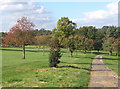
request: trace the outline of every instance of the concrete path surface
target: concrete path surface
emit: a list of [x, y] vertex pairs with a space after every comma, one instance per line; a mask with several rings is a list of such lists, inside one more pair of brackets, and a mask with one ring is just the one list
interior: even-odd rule
[[90, 80], [89, 87], [118, 87], [118, 77], [116, 73], [111, 70], [105, 65], [104, 64], [103, 59], [102, 61], [102, 56], [104, 55], [97, 55], [93, 61], [92, 64], [91, 79]]

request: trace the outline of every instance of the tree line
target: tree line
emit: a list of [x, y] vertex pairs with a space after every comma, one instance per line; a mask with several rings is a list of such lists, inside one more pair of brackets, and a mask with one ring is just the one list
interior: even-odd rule
[[[67, 17], [62, 17], [57, 21], [57, 25], [56, 28], [53, 28], [52, 31], [48, 30], [46, 30], [43, 28], [39, 30], [40, 29], [34, 29], [34, 25], [35, 26], [32, 22], [27, 19], [27, 17], [23, 17], [19, 20], [18, 20], [16, 24], [11, 28], [9, 32], [5, 33], [1, 32], [2, 36], [1, 35], [0, 39], [2, 39], [2, 47], [22, 47], [23, 49], [23, 59], [25, 59], [25, 46], [28, 45], [37, 45], [35, 46], [39, 48], [42, 46], [48, 46], [50, 47], [50, 61], [54, 66], [58, 66], [56, 64], [57, 63], [59, 63], [58, 59], [62, 56], [61, 53], [60, 49], [63, 48], [67, 48], [70, 53], [71, 56], [73, 56], [73, 52], [76, 50], [83, 50], [85, 54], [87, 51], [96, 50], [99, 52], [100, 50], [104, 50], [109, 51], [109, 53], [111, 56], [113, 52], [116, 52], [117, 57], [118, 56], [120, 55], [119, 50], [120, 52], [120, 27], [112, 26], [104, 26], [101, 28], [97, 28], [93, 26], [85, 26], [77, 28], [77, 24], [73, 22]], [[55, 65], [53, 61], [53, 64], [52, 61], [51, 60], [56, 60], [56, 62]]]

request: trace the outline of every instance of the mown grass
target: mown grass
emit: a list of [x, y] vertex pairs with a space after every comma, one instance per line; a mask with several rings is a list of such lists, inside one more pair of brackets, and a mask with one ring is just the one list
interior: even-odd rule
[[120, 60], [118, 56], [112, 56], [107, 55], [103, 56], [104, 63], [111, 69], [114, 71], [120, 76], [119, 66]]
[[3, 72], [2, 73], [3, 82], [3, 86], [10, 87], [87, 87], [89, 82], [90, 77], [90, 73], [91, 65], [93, 58], [98, 54], [89, 53], [85, 54], [82, 52], [75, 52], [73, 56], [74, 57], [70, 57], [70, 53], [65, 49], [62, 49], [63, 55], [61, 59], [61, 63], [59, 64], [60, 68], [50, 68], [48, 64], [49, 64], [49, 49], [45, 49], [43, 55], [43, 49], [39, 49], [39, 50], [33, 46], [30, 46], [26, 48], [26, 60], [22, 59], [22, 49], [20, 48], [3, 48], [2, 53], [3, 60], [2, 61], [2, 68]]

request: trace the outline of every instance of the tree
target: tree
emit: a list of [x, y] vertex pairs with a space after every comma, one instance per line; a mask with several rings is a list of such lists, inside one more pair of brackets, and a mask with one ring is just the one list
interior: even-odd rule
[[119, 35], [118, 34], [119, 29], [118, 31], [119, 27], [118, 28], [114, 26], [103, 26], [102, 28], [105, 32], [105, 37], [107, 38], [112, 37], [110, 38], [115, 38]]
[[112, 38], [108, 38], [104, 40], [103, 49], [109, 51], [109, 55], [112, 55], [113, 49], [112, 43], [113, 44], [114, 43], [114, 39]]
[[75, 35], [75, 48], [78, 50], [84, 50], [84, 52], [85, 54], [87, 50], [91, 51], [93, 48], [94, 41], [93, 40], [80, 35]]
[[82, 41], [81, 45], [82, 43], [81, 48], [81, 49], [85, 51], [84, 52], [85, 54], [87, 50], [91, 50], [93, 47], [93, 41], [94, 40], [90, 39], [83, 37], [84, 38], [80, 40], [82, 40], [81, 43]]
[[101, 51], [103, 48], [102, 49], [103, 45], [102, 47], [103, 43], [103, 42], [105, 35], [104, 30], [100, 29], [97, 29], [95, 39], [94, 40], [93, 49], [98, 51], [98, 53], [100, 49]]
[[4, 39], [5, 44], [9, 46], [22, 46], [23, 50], [23, 59], [25, 59], [25, 46], [33, 43], [34, 41], [33, 42], [35, 34], [34, 33], [33, 28], [35, 25], [26, 18], [28, 17], [23, 17], [19, 20], [18, 20], [16, 24], [15, 23], [15, 27], [14, 25], [10, 30], [10, 33], [9, 31]]
[[62, 41], [66, 38], [67, 38], [72, 35], [74, 35], [74, 31], [76, 28], [76, 23], [74, 23], [71, 21], [70, 21], [68, 17], [61, 17], [61, 19], [59, 19], [57, 23], [57, 27], [53, 29], [53, 35], [54, 37], [58, 37], [59, 40], [62, 44]]
[[69, 36], [69, 37], [64, 39], [64, 43], [62, 44], [64, 44], [67, 49], [68, 47], [68, 52], [69, 50], [72, 58], [73, 54], [73, 53], [76, 48], [75, 47], [75, 40], [73, 36]]
[[60, 45], [59, 40], [56, 38], [52, 38], [52, 39], [49, 45], [51, 47], [50, 51], [49, 60], [49, 66], [52, 67], [57, 67], [57, 64], [61, 63], [60, 62], [60, 60], [58, 59], [60, 59], [62, 55], [61, 56]]
[[[61, 45], [67, 48], [68, 48], [71, 53], [71, 56], [74, 50], [74, 43], [71, 43], [74, 41], [70, 40], [74, 38], [73, 36], [74, 36], [74, 30], [76, 30], [76, 23], [75, 23], [71, 21], [70, 21], [68, 17], [61, 17], [61, 19], [59, 19], [57, 23], [57, 27], [53, 29], [53, 36], [58, 38], [59, 41]], [[71, 38], [72, 36], [73, 38]]]
[[117, 56], [120, 56], [120, 38], [116, 39], [114, 39], [114, 41], [112, 45], [113, 49], [116, 53]]
[[50, 35], [42, 35], [40, 36], [36, 36], [35, 39], [36, 39], [35, 42], [39, 49], [41, 45], [42, 47], [43, 45], [42, 49], [43, 47], [43, 52], [44, 54], [44, 49], [46, 45], [47, 47], [49, 43], [51, 38], [53, 37]]

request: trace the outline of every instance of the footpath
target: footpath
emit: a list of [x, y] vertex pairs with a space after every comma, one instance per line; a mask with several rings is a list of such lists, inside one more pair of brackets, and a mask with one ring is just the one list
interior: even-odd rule
[[105, 65], [104, 64], [103, 59], [102, 61], [102, 56], [104, 55], [97, 55], [93, 61], [92, 64], [91, 76], [90, 74], [91, 77], [90, 82], [88, 87], [118, 87], [118, 75], [110, 69]]

